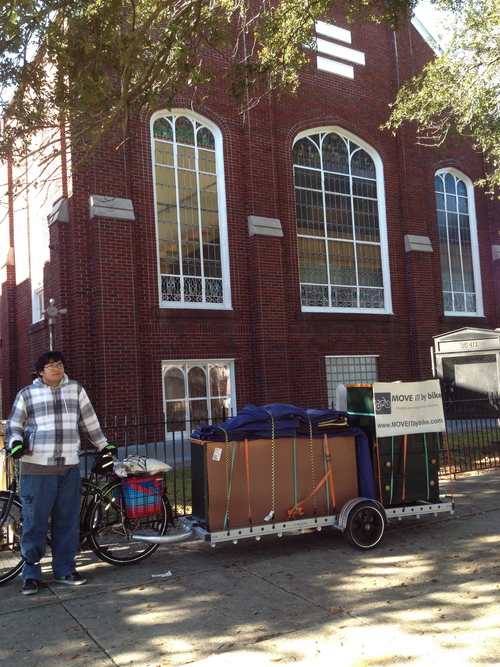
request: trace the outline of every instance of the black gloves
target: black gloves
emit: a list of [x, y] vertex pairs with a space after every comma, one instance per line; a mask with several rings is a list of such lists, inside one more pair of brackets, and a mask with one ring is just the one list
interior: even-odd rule
[[26, 453], [30, 450], [28, 448], [22, 440], [16, 440], [11, 443], [11, 457], [16, 460], [20, 459]]
[[114, 462], [112, 457], [117, 457], [118, 448], [114, 445], [109, 444], [94, 455], [94, 460], [93, 471], [99, 475], [107, 475], [113, 473], [113, 468]]
[[100, 452], [103, 454], [112, 456], [116, 457], [118, 452], [118, 450], [116, 446], [111, 444], [109, 444]]

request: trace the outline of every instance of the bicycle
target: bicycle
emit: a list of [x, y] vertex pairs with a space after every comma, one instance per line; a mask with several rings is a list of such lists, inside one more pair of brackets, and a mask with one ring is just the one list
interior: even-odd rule
[[4, 448], [2, 452], [5, 456], [5, 465], [3, 471], [5, 475], [7, 490], [0, 491], [0, 583], [6, 583], [15, 577], [21, 572], [24, 562], [20, 548], [20, 540], [22, 529], [22, 504], [17, 495], [17, 474], [12, 468]]
[[[172, 511], [166, 492], [161, 496], [161, 509], [156, 515], [131, 519], [127, 517], [122, 488], [122, 480], [114, 475], [108, 480], [99, 473], [101, 458], [95, 455], [89, 476], [82, 479], [82, 498], [80, 510], [80, 550], [91, 549], [101, 560], [114, 565], [126, 565], [141, 562], [152, 554], [161, 544], [169, 541], [165, 536], [170, 526], [174, 526]], [[20, 573], [24, 564], [20, 544], [22, 529], [22, 502], [17, 494], [18, 476], [18, 466], [16, 461], [12, 466], [9, 452], [2, 448], [5, 464], [6, 490], [0, 491], [0, 585], [8, 582]]]

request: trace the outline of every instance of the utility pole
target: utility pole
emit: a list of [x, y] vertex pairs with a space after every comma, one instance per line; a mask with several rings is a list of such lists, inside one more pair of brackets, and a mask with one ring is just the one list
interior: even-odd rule
[[56, 350], [56, 337], [55, 333], [56, 317], [61, 314], [67, 314], [67, 309], [58, 309], [55, 305], [55, 300], [50, 298], [48, 308], [42, 311], [42, 314], [48, 316], [49, 328], [50, 351]]

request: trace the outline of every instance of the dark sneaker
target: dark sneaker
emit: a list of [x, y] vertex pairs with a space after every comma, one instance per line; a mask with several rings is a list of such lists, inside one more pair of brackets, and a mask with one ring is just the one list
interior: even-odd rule
[[88, 580], [76, 572], [70, 574], [62, 577], [54, 577], [54, 582], [59, 583], [65, 584], [71, 586], [76, 586], [85, 584]]
[[23, 581], [23, 585], [21, 590], [22, 594], [26, 595], [30, 595], [38, 593], [38, 583], [36, 579], [27, 578]]

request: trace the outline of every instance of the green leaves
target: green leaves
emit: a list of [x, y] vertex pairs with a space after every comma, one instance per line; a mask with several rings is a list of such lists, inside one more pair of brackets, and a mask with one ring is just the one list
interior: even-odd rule
[[421, 143], [436, 146], [442, 145], [450, 138], [472, 138], [476, 149], [484, 153], [492, 168], [489, 174], [480, 183], [492, 195], [500, 184], [500, 119], [500, 0], [462, 0], [458, 2], [442, 0], [441, 5], [454, 8], [458, 12], [454, 17], [452, 27], [453, 37], [445, 52], [426, 67], [422, 75], [405, 84], [399, 92], [392, 114], [387, 126], [394, 131], [407, 121], [416, 122]]
[[114, 131], [119, 142], [127, 138], [129, 120], [145, 109], [168, 108], [179, 95], [189, 104], [208, 94], [207, 86], [216, 76], [222, 78], [242, 109], [256, 103], [263, 95], [285, 91], [292, 92], [298, 87], [300, 70], [311, 56], [303, 47], [313, 41], [315, 20], [327, 18], [332, 8], [342, 4], [351, 19], [388, 20], [393, 26], [407, 17], [416, 0], [325, 0], [237, 0], [65, 0], [47, 2], [33, 0], [14, 0], [0, 7], [0, 85], [7, 128], [0, 136], [0, 160], [10, 156], [14, 162], [21, 162], [29, 150], [38, 152], [42, 163], [53, 159], [62, 125], [72, 157], [72, 168], [77, 169], [89, 159], [104, 139]]

